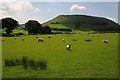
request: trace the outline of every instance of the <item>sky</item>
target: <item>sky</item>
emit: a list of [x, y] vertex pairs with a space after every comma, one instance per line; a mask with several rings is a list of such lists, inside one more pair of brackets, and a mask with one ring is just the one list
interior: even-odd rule
[[111, 20], [115, 22], [118, 22], [118, 2], [112, 2], [114, 1], [110, 2], [106, 1], [107, 2], [99, 2], [101, 1], [95, 2], [96, 1], [92, 2], [88, 1], [90, 2], [75, 1], [77, 2], [73, 1], [66, 1], [68, 2], [64, 1], [58, 2], [56, 0], [56, 2], [52, 0], [52, 1], [45, 0], [40, 1], [24, 0], [8, 0], [10, 1], [4, 0], [5, 1], [1, 0], [0, 0], [0, 19], [3, 18], [7, 17], [11, 17], [18, 21], [21, 24], [23, 24], [29, 20], [36, 20], [40, 22], [41, 23], [43, 23], [50, 20], [59, 15], [72, 15], [76, 14], [83, 15], [87, 15], [100, 17], [104, 17]]

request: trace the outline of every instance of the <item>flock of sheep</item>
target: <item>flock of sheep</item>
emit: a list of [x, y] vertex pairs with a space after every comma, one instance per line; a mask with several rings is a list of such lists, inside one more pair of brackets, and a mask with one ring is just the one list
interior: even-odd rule
[[[35, 37], [37, 38], [37, 42], [44, 42], [44, 39], [39, 37], [40, 36]], [[66, 47], [67, 50], [71, 50], [71, 46], [73, 46], [71, 44], [67, 44]], [[89, 39], [85, 39], [86, 42], [91, 42], [93, 40]], [[103, 40], [104, 43], [108, 43], [108, 40], [104, 39], [106, 40]], [[77, 39], [72, 39], [72, 41], [77, 41]], [[63, 42], [65, 42], [65, 39], [62, 39]], [[23, 41], [24, 41], [24, 38], [20, 39]], [[47, 38], [52, 38], [50, 36]], [[100, 34], [97, 34], [98, 37]]]
[[[39, 37], [40, 36], [35, 37], [37, 38], [37, 42], [44, 42], [44, 39]], [[71, 50], [71, 46], [73, 46], [71, 44], [67, 44], [66, 47], [67, 50]], [[86, 42], [91, 42], [93, 40], [89, 39], [85, 39]], [[108, 43], [108, 40], [104, 39], [103, 41], [104, 43]], [[72, 39], [72, 41], [77, 41], [77, 39]], [[21, 38], [22, 41], [24, 41], [24, 38]], [[62, 39], [63, 42], [65, 42], [65, 39]], [[50, 36], [47, 38], [52, 38]], [[3, 38], [2, 41], [4, 41]], [[15, 37], [14, 39], [16, 39]], [[98, 35], [99, 37], [99, 34]]]

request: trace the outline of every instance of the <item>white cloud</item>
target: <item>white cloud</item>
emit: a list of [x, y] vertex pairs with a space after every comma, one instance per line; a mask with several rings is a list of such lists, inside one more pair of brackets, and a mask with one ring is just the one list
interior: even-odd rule
[[21, 23], [25, 23], [28, 19], [38, 19], [38, 17], [36, 17], [33, 15], [40, 11], [40, 9], [36, 7], [33, 6], [29, 1], [25, 0], [18, 0], [20, 1], [16, 0], [3, 0], [5, 1], [1, 0], [0, 1], [0, 19], [3, 18], [7, 17], [11, 17], [17, 20]]
[[39, 8], [35, 8], [34, 12], [39, 12], [41, 10]]
[[79, 12], [87, 10], [87, 8], [85, 6], [73, 5], [70, 7], [70, 11], [73, 12]]
[[11, 2], [0, 1], [0, 5], [2, 5], [1, 9], [0, 7], [0, 12], [2, 12], [4, 14], [14, 14], [22, 12], [31, 11], [39, 11], [39, 9], [34, 7], [33, 6], [29, 1], [22, 1], [12, 0], [8, 0]]
[[114, 18], [110, 17], [106, 17], [106, 18], [115, 22], [118, 23], [118, 20]]
[[46, 10], [49, 11], [51, 11], [51, 9]]

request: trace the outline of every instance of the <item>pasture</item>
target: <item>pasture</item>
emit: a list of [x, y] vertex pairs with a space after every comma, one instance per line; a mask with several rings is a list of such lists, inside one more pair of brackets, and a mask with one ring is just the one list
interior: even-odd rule
[[[16, 39], [13, 37], [3, 37], [2, 46], [2, 77], [5, 78], [117, 78], [118, 76], [118, 34], [111, 33], [107, 33], [99, 34], [101, 35], [95, 34], [81, 33], [82, 34], [76, 33], [78, 34], [70, 34], [72, 35], [66, 34], [61, 34], [53, 35], [55, 34], [47, 35], [30, 35], [18, 37], [15, 37]], [[10, 59], [23, 58], [21, 57], [26, 56], [35, 60], [37, 60], [42, 59], [47, 61], [47, 69], [43, 71], [44, 70], [32, 70], [28, 69], [26, 70], [24, 69], [20, 66], [10, 67], [6, 67], [4, 63], [4, 59]], [[38, 42], [36, 38], [36, 36], [40, 36], [39, 37], [44, 39], [44, 42]], [[67, 50], [66, 47], [67, 44], [71, 44], [72, 45], [71, 50]], [[101, 41], [105, 39], [108, 40], [109, 43], [103, 43], [105, 42]], [[85, 39], [90, 39], [93, 41], [87, 42], [85, 41]], [[24, 37], [24, 41], [20, 40]], [[65, 39], [65, 41], [62, 41], [62, 39]], [[73, 39], [76, 39], [76, 41], [73, 41]], [[50, 36], [52, 38], [47, 38]]]

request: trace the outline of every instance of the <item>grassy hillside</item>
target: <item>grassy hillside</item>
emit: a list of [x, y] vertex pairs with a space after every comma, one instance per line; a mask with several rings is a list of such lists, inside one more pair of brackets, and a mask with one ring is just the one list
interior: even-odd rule
[[[66, 34], [48, 35], [38, 35], [46, 41], [42, 43], [41, 42], [37, 42], [36, 36], [39, 36], [37, 35], [31, 35], [18, 37], [17, 36], [15, 40], [14, 37], [3, 37], [2, 48], [2, 60], [3, 62], [2, 67], [3, 71], [2, 74], [3, 78], [49, 78], [116, 78], [118, 74], [118, 62], [117, 64], [118, 58], [118, 34], [111, 33], [107, 33], [101, 34], [98, 36], [98, 34], [93, 34], [81, 33], [79, 34], [74, 34], [70, 35]], [[47, 61], [48, 65], [46, 70], [45, 71], [39, 70], [34, 70], [28, 69], [26, 70], [21, 67], [23, 66], [6, 67], [4, 63], [4, 59], [10, 59], [23, 58], [21, 57], [26, 56], [32, 59], [36, 60], [43, 59]], [[67, 44], [71, 44], [72, 46], [72, 50], [66, 50], [66, 46]], [[107, 44], [102, 41], [104, 39], [106, 39], [110, 42]], [[90, 39], [93, 41], [89, 42], [83, 41], [86, 39]], [[65, 42], [62, 41], [63, 37], [65, 40]], [[20, 40], [24, 37], [24, 41]], [[77, 41], [73, 41], [73, 39], [77, 39]], [[51, 38], [47, 38], [50, 36], [51, 36]]]
[[48, 25], [51, 27], [56, 27], [61, 28], [65, 27], [63, 28], [69, 28], [82, 30], [86, 30], [101, 31], [118, 31], [116, 30], [120, 29], [118, 26], [119, 25], [114, 22], [105, 18], [100, 17], [96, 17], [83, 15], [62, 15], [58, 16], [55, 18], [43, 24]]

